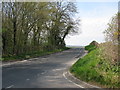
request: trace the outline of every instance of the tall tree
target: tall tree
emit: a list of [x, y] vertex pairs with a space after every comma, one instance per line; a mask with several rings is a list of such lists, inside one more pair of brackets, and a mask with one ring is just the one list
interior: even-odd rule
[[65, 46], [65, 44], [64, 40], [67, 35], [71, 33], [74, 33], [78, 30], [74, 28], [76, 28], [78, 24], [72, 18], [75, 13], [77, 13], [75, 4], [71, 2], [68, 2], [63, 1], [59, 2], [42, 2], [38, 3], [34, 2], [3, 2], [2, 13], [3, 14], [2, 17], [3, 18], [2, 22], [3, 22], [2, 28], [3, 36], [2, 34], [3, 42], [3, 49], [4, 55], [16, 55], [33, 52], [35, 51], [46, 50], [52, 50], [62, 48], [66, 47]]

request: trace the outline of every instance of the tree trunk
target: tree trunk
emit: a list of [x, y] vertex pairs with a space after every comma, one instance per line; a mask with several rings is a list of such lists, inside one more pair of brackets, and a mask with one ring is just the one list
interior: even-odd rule
[[16, 37], [17, 27], [16, 22], [16, 18], [15, 16], [13, 23], [13, 31], [14, 29], [13, 34], [13, 54], [16, 55]]

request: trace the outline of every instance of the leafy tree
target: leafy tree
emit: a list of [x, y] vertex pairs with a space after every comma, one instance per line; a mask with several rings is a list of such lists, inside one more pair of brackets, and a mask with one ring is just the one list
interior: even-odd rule
[[50, 50], [60, 49], [65, 47], [65, 43], [64, 40], [67, 35], [71, 33], [77, 33], [77, 29], [78, 21], [73, 20], [72, 18], [75, 13], [77, 13], [75, 4], [71, 2], [68, 2], [63, 1], [59, 2], [42, 2], [38, 3], [34, 2], [3, 2], [2, 5], [2, 29], [3, 35], [2, 33], [3, 43], [3, 55], [18, 55], [37, 51]]
[[113, 16], [111, 20], [109, 24], [108, 22], [108, 28], [105, 30], [104, 35], [105, 33], [105, 38], [106, 42], [102, 44], [101, 45], [102, 49], [103, 49], [101, 53], [102, 53], [103, 57], [107, 59], [105, 60], [108, 60], [112, 63], [110, 64], [114, 64], [118, 63], [118, 39], [119, 35], [118, 24], [118, 15], [117, 13], [114, 17]]

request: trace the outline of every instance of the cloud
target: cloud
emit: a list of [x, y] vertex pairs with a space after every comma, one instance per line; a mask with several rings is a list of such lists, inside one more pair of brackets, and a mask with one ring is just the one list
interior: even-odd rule
[[72, 36], [69, 35], [65, 40], [68, 46], [69, 45], [82, 45], [83, 46], [88, 44], [92, 41], [95, 40], [99, 42], [99, 43], [104, 42], [104, 36], [103, 31], [107, 28], [107, 24], [109, 20], [108, 18], [104, 17], [100, 18], [82, 18], [81, 23], [82, 23], [81, 28], [82, 33], [78, 35]]
[[[98, 2], [98, 6], [92, 3], [91, 4], [96, 6], [91, 6], [89, 5], [88, 9], [83, 6], [79, 7], [79, 14], [74, 18], [79, 17], [81, 18], [81, 26], [79, 30], [81, 30], [82, 33], [78, 35], [72, 36], [68, 35], [68, 36], [65, 40], [66, 44], [69, 45], [75, 45], [79, 46], [77, 45], [83, 46], [88, 45], [91, 41], [95, 40], [99, 42], [99, 43], [104, 42], [104, 36], [103, 31], [107, 28], [107, 24], [110, 20], [112, 16], [114, 16], [115, 13], [117, 13], [117, 6], [115, 7], [113, 7], [112, 3], [106, 3], [108, 4], [103, 3], [99, 4]], [[89, 8], [90, 7], [92, 8]]]

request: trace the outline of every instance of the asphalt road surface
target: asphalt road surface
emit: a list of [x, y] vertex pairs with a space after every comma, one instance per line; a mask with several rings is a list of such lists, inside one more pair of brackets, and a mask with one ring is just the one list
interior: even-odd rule
[[23, 60], [25, 61], [15, 63], [10, 65], [6, 65], [2, 67], [2, 88], [79, 88], [81, 87], [77, 85], [69, 80], [64, 76], [64, 72], [76, 61], [78, 57], [82, 56], [85, 52], [84, 48], [74, 48], [65, 51], [53, 54], [44, 56], [38, 58], [27, 60]]

